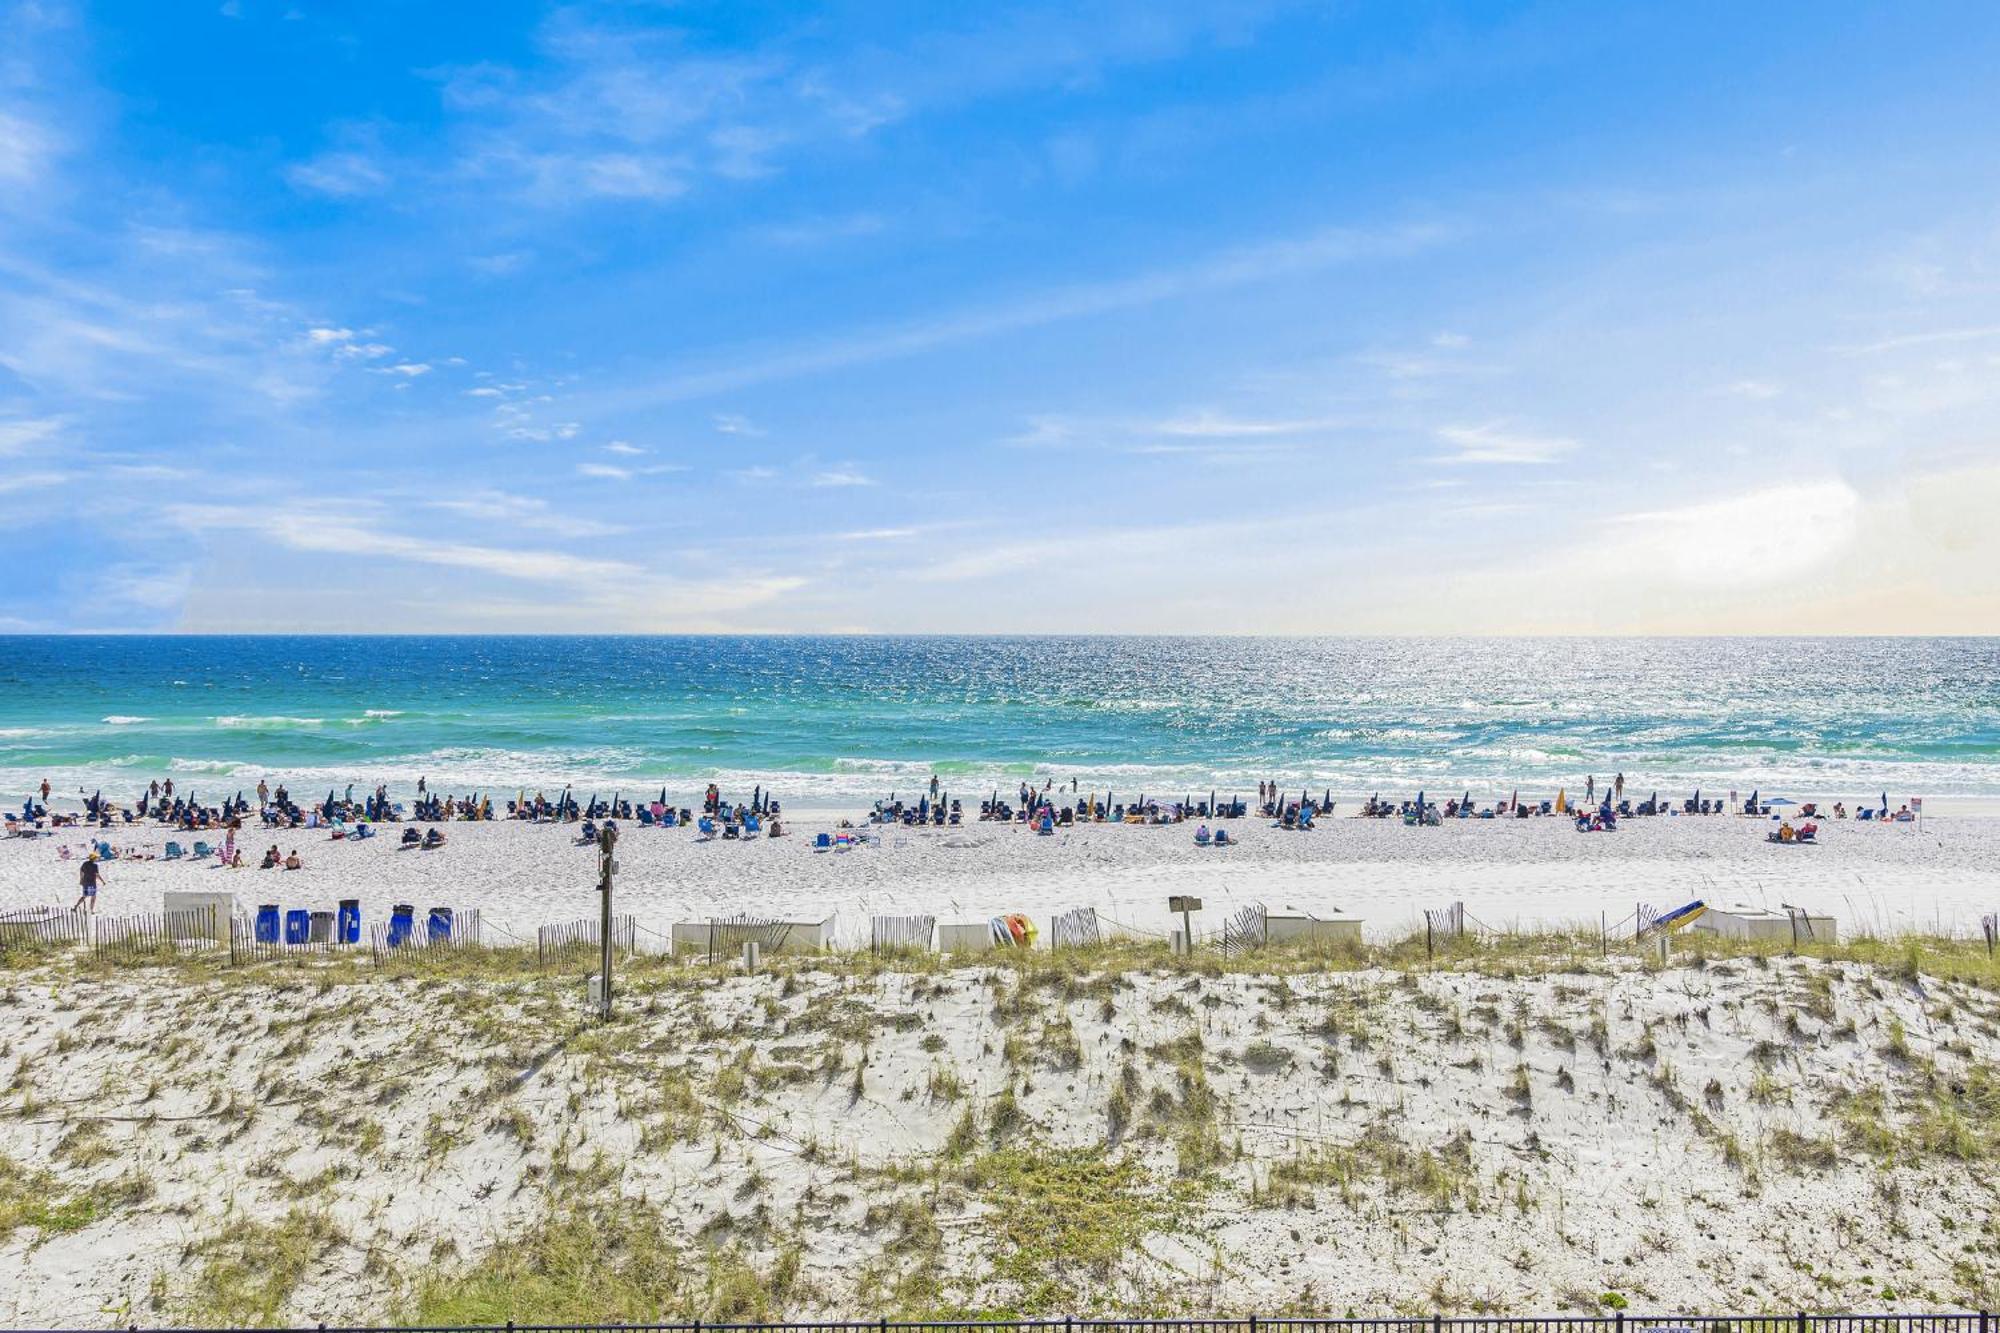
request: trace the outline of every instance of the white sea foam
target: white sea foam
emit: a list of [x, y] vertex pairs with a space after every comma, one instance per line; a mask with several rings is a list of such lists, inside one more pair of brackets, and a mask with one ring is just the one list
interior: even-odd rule
[[111, 726], [125, 726], [141, 724], [155, 719], [145, 716], [114, 714], [101, 718], [101, 724]]
[[319, 717], [222, 715], [214, 718], [217, 727], [243, 729], [283, 729], [293, 727], [318, 727], [324, 724], [325, 719]]

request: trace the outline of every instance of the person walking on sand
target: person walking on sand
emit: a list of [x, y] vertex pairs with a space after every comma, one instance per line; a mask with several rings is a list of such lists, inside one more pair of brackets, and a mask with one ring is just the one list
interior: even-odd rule
[[48, 800], [51, 792], [51, 785], [46, 776], [41, 782], [39, 787], [42, 803], [46, 806]]
[[1594, 775], [1590, 775], [1587, 779], [1586, 794], [1586, 803], [1594, 802]]
[[70, 911], [86, 910], [94, 915], [96, 910], [97, 893], [102, 881], [101, 867], [96, 854], [92, 853], [79, 867], [80, 895]]
[[268, 805], [270, 794], [267, 781], [261, 777], [256, 787], [258, 804], [260, 808]]
[[1624, 776], [1621, 771], [1616, 776], [1614, 782], [1614, 795], [1616, 799], [1621, 799], [1625, 784]]

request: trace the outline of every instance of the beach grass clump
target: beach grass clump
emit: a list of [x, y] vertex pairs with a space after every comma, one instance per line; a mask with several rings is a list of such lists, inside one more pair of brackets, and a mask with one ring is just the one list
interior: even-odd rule
[[333, 1249], [347, 1241], [344, 1234], [324, 1210], [299, 1207], [274, 1222], [258, 1222], [237, 1216], [220, 1230], [186, 1248], [183, 1263], [199, 1261], [189, 1288], [178, 1301], [186, 1317], [200, 1327], [269, 1327], [281, 1323], [290, 1297]]
[[139, 1171], [130, 1171], [112, 1180], [77, 1189], [65, 1188], [51, 1172], [24, 1166], [13, 1159], [0, 1154], [0, 1244], [25, 1227], [43, 1237], [76, 1232], [120, 1210], [145, 1202], [155, 1192], [151, 1178]]
[[1116, 1307], [1118, 1278], [1148, 1234], [1160, 1228], [1168, 1214], [1171, 1200], [1136, 1159], [1110, 1156], [1103, 1148], [1058, 1149], [1025, 1144], [987, 1154], [974, 1164], [970, 1175], [985, 1209], [983, 1217], [992, 1280], [999, 1301], [987, 1312], [1039, 1316]]

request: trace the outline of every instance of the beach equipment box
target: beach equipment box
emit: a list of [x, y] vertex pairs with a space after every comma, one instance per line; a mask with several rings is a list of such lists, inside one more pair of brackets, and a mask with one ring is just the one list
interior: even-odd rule
[[[1723, 907], [1711, 907], [1689, 929], [1703, 931], [1727, 938], [1788, 942], [1794, 940], [1794, 928], [1791, 918], [1782, 910], [1744, 904], [1736, 904]], [[1799, 921], [1798, 938], [1823, 943], [1837, 942], [1836, 920], [1830, 916], [1809, 912]]]
[[971, 953], [988, 951], [994, 947], [993, 928], [989, 920], [974, 923], [938, 924], [938, 946], [941, 951], [949, 953]]
[[1273, 945], [1296, 941], [1327, 941], [1360, 945], [1362, 941], [1362, 917], [1337, 911], [1323, 916], [1306, 913], [1266, 914], [1266, 943]]
[[219, 943], [229, 943], [230, 925], [237, 910], [235, 894], [227, 892], [199, 891], [168, 891], [163, 894], [163, 912], [171, 918], [177, 914], [213, 909], [213, 933], [197, 930], [187, 938], [212, 938]]
[[722, 918], [675, 923], [672, 928], [673, 951], [706, 953], [713, 949], [735, 956], [745, 940], [756, 939], [765, 953], [822, 951], [831, 948], [834, 942], [834, 917], [829, 917], [821, 921], [757, 922], [732, 921]]

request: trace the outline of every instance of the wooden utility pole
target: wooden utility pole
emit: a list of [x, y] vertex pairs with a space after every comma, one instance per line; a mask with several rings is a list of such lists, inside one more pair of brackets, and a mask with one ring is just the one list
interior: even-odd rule
[[615, 824], [610, 824], [599, 833], [601, 913], [601, 1020], [610, 1021], [613, 1011], [613, 878], [617, 865], [614, 855], [618, 832]]

